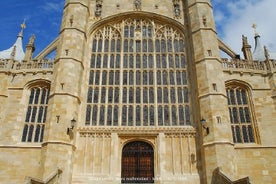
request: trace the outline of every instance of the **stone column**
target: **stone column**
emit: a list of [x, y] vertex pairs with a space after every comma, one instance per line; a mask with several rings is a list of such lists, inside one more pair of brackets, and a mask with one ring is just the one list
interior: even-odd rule
[[[202, 152], [202, 163], [198, 163], [203, 170], [202, 183], [211, 183], [212, 175], [213, 170], [219, 167], [230, 177], [234, 176], [233, 154], [234, 150], [232, 141], [230, 123], [225, 86], [223, 79], [223, 75], [222, 66], [219, 53], [219, 49], [212, 8], [210, 0], [184, 0], [185, 23], [187, 30], [186, 34], [187, 38], [186, 42], [187, 46], [187, 52], [190, 68], [193, 70], [190, 73], [192, 80], [193, 86], [196, 86], [194, 97], [197, 102], [195, 102], [198, 113], [194, 119], [198, 125], [200, 137], [198, 142]], [[206, 120], [209, 133], [203, 128], [200, 122], [203, 117]]]
[[84, 0], [80, 1], [74, 0], [67, 0], [65, 4], [61, 28], [59, 38], [59, 44], [57, 48], [57, 54], [53, 72], [53, 81], [51, 85], [51, 93], [50, 93], [48, 110], [44, 142], [42, 145], [42, 151], [41, 168], [40, 172], [42, 179], [48, 178], [50, 174], [59, 167], [62, 171], [61, 183], [71, 183], [72, 173], [72, 159], [75, 147], [74, 145], [76, 134], [75, 127], [72, 131], [67, 132], [67, 130], [71, 125], [71, 120], [76, 119], [76, 128], [79, 121], [78, 114], [81, 101], [80, 94], [82, 83], [81, 83], [84, 68], [83, 64], [87, 41], [86, 34], [86, 26], [89, 14], [89, 0]]

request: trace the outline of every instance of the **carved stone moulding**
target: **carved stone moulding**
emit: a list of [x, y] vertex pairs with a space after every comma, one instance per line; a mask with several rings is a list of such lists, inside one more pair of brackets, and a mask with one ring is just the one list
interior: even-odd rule
[[79, 127], [77, 130], [81, 136], [89, 134], [98, 133], [117, 133], [121, 135], [133, 135], [131, 136], [140, 135], [156, 135], [160, 133], [164, 133], [167, 135], [171, 135], [175, 134], [176, 135], [180, 135], [186, 137], [195, 137], [196, 133], [196, 129], [194, 127], [190, 126], [164, 127], [116, 127], [96, 126], [98, 127], [86, 126], [88, 127], [82, 126], [84, 127]]

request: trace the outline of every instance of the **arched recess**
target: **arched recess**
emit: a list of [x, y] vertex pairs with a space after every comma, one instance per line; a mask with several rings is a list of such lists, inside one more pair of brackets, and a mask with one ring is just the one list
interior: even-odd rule
[[153, 147], [149, 144], [145, 142], [141, 141], [133, 141], [135, 142], [130, 142], [126, 144], [123, 148], [122, 153], [121, 177], [121, 182], [124, 183], [154, 183], [154, 152]]

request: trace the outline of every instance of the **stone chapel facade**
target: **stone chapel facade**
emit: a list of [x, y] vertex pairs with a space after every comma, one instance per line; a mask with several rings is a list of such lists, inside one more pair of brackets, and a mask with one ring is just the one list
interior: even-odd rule
[[[271, 58], [267, 50], [263, 49], [265, 59], [256, 61], [245, 36], [243, 39], [243, 51], [245, 60], [241, 58], [217, 37], [212, 7], [210, 0], [66, 0], [59, 37], [33, 59], [34, 37], [31, 38], [22, 59], [16, 57], [16, 47], [0, 52], [0, 57], [8, 52], [10, 57], [2, 57], [0, 61], [0, 183], [11, 184], [17, 183], [106, 184], [135, 183], [177, 184], [271, 183], [276, 180], [276, 123], [276, 61]], [[57, 52], [54, 60], [49, 60], [46, 56], [53, 51]], [[220, 58], [220, 51], [226, 52], [230, 59]], [[17, 45], [23, 35], [19, 33]], [[258, 34], [255, 39], [260, 39]]]

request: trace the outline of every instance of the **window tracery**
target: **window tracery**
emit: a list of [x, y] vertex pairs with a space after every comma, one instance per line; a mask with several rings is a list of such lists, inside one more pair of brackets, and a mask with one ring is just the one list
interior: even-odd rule
[[49, 87], [47, 86], [37, 86], [39, 87], [34, 87], [30, 89], [29, 99], [28, 104], [23, 131], [21, 141], [24, 142], [42, 142], [43, 140], [45, 123], [46, 119], [48, 104], [49, 91]]
[[254, 132], [254, 125], [252, 108], [250, 102], [250, 100], [249, 91], [244, 87], [236, 85], [230, 85], [227, 87], [228, 105], [231, 124], [232, 134], [234, 143], [252, 143], [256, 142], [256, 136]]
[[118, 22], [106, 25], [93, 33], [92, 40], [92, 49], [88, 84], [89, 84], [87, 96], [86, 121], [86, 126], [178, 126], [191, 125], [190, 114], [189, 86], [187, 80], [187, 68], [185, 58], [184, 39], [182, 33], [177, 29], [170, 25], [166, 25], [146, 19], [141, 19], [129, 18]]

